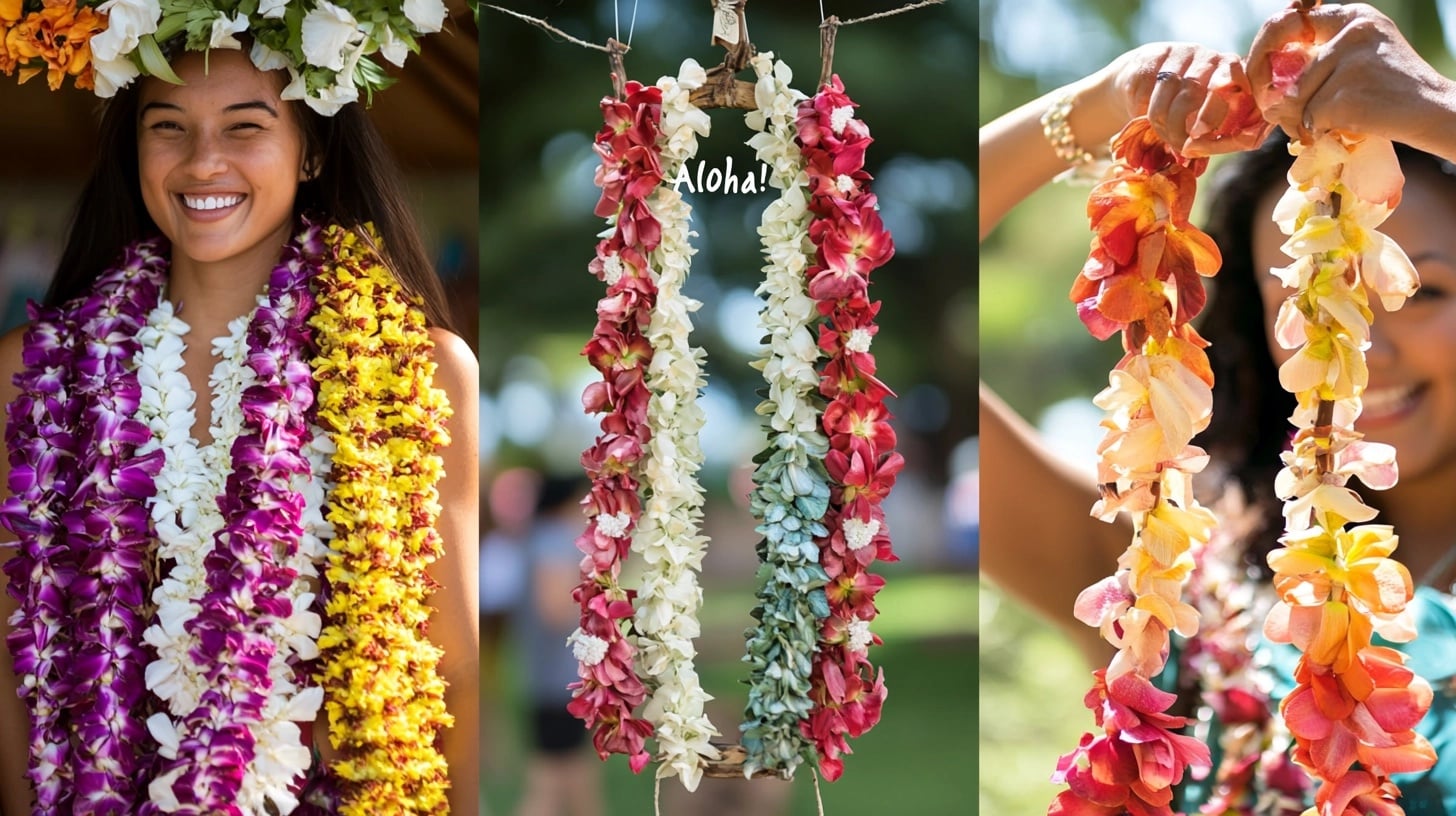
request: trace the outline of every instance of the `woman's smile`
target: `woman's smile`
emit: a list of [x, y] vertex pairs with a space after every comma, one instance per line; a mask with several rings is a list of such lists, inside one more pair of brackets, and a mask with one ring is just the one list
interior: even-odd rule
[[1413, 415], [1419, 407], [1429, 387], [1427, 383], [1367, 389], [1361, 397], [1363, 409], [1357, 424], [1363, 429], [1370, 429], [1394, 424], [1404, 420]]

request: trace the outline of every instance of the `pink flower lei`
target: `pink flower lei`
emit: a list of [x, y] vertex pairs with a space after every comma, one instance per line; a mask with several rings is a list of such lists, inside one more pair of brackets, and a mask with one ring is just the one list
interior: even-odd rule
[[875, 376], [876, 360], [869, 350], [880, 302], [868, 299], [869, 274], [893, 256], [893, 243], [880, 218], [877, 198], [867, 187], [871, 176], [863, 169], [866, 149], [872, 141], [868, 127], [853, 115], [854, 107], [837, 74], [811, 99], [800, 102], [797, 121], [799, 139], [809, 176], [810, 210], [815, 215], [808, 232], [816, 250], [815, 263], [806, 270], [809, 293], [828, 320], [819, 327], [819, 347], [829, 358], [821, 372], [820, 393], [829, 400], [822, 421], [830, 446], [825, 462], [832, 484], [830, 507], [824, 521], [830, 535], [819, 540], [822, 564], [830, 580], [826, 588], [830, 614], [822, 624], [819, 647], [814, 657], [811, 697], [816, 705], [799, 728], [818, 750], [819, 771], [831, 782], [843, 773], [842, 754], [851, 753], [846, 738], [859, 737], [877, 724], [886, 695], [883, 675], [868, 660], [868, 645], [882, 642], [867, 628], [878, 613], [873, 601], [885, 580], [867, 570], [875, 560], [896, 561], [881, 505], [904, 465], [884, 400], [894, 394]]
[[635, 649], [622, 630], [633, 619], [635, 591], [622, 587], [618, 579], [643, 507], [638, 494], [641, 464], [649, 437], [647, 373], [653, 350], [645, 335], [658, 292], [648, 269], [647, 256], [661, 241], [662, 228], [647, 205], [647, 199], [663, 179], [658, 142], [661, 124], [662, 89], [628, 81], [625, 99], [603, 98], [604, 123], [594, 147], [603, 160], [596, 179], [602, 193], [595, 213], [612, 219], [609, 235], [599, 243], [589, 269], [607, 284], [607, 296], [597, 304], [598, 322], [584, 353], [604, 378], [586, 390], [582, 403], [588, 412], [604, 414], [599, 437], [580, 457], [592, 483], [585, 504], [590, 522], [576, 545], [584, 553], [581, 582], [572, 595], [581, 607], [580, 627], [572, 636], [582, 678], [574, 684], [570, 712], [594, 729], [593, 743], [603, 760], [611, 753], [626, 753], [634, 773], [651, 761], [644, 742], [654, 732], [651, 722], [633, 714], [648, 693], [634, 666]]

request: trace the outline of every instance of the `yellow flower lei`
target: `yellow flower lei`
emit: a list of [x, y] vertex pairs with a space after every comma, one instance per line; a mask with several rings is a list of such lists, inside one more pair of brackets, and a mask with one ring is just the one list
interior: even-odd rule
[[442, 653], [427, 637], [427, 596], [437, 587], [425, 570], [443, 551], [435, 525], [440, 509], [436, 484], [444, 470], [436, 448], [449, 442], [444, 423], [451, 413], [443, 391], [432, 386], [431, 341], [422, 314], [372, 249], [380, 243], [370, 224], [361, 233], [330, 226], [323, 235], [328, 250], [316, 285], [317, 306], [311, 320], [319, 350], [312, 367], [318, 384], [318, 421], [337, 446], [326, 518], [336, 527], [325, 575], [329, 586], [324, 627], [319, 638], [321, 675], [332, 745], [343, 753], [332, 769], [342, 783], [342, 814], [447, 813], [447, 767], [435, 741], [440, 730], [453, 724], [443, 699], [446, 684], [435, 669]]

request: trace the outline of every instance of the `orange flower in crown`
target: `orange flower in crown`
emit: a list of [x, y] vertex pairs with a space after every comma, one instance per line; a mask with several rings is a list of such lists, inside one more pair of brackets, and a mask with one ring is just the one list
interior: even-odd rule
[[20, 21], [23, 15], [21, 0], [0, 0], [0, 74], [9, 75], [14, 72], [17, 62], [6, 43], [9, 31]]
[[89, 41], [91, 37], [105, 29], [105, 17], [89, 7], [78, 8], [74, 0], [45, 0], [41, 9], [19, 18], [20, 0], [3, 0], [0, 4], [0, 24], [11, 19], [18, 19], [15, 24], [6, 27], [4, 55], [0, 57], [0, 70], [10, 73], [18, 67], [20, 81], [25, 82], [45, 70], [49, 87], [53, 90], [58, 89], [66, 76], [74, 77], [76, 86], [85, 89], [93, 87]]

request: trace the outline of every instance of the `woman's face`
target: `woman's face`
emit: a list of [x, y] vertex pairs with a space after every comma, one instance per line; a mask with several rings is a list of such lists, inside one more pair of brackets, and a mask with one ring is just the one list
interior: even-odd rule
[[304, 139], [292, 105], [281, 100], [282, 79], [278, 73], [257, 71], [244, 51], [214, 50], [207, 55], [189, 51], [172, 65], [185, 84], [177, 85], [151, 78], [144, 80], [139, 102], [138, 137], [140, 185], [146, 209], [163, 234], [172, 242], [174, 267], [246, 264], [271, 270], [291, 230], [294, 201], [299, 182], [304, 179]]
[[[1456, 180], [1422, 168], [1406, 178], [1401, 204], [1379, 229], [1403, 247], [1419, 273], [1421, 288], [1398, 311], [1386, 313], [1373, 293], [1370, 298], [1373, 315], [1371, 346], [1366, 353], [1370, 380], [1363, 398], [1363, 410], [1354, 427], [1369, 439], [1396, 446], [1402, 482], [1409, 482], [1456, 455]], [[1273, 207], [1283, 190], [1275, 189], [1263, 196], [1255, 222], [1254, 255], [1268, 331], [1268, 343], [1277, 365], [1281, 364], [1295, 352], [1281, 348], [1273, 338], [1273, 326], [1281, 303], [1290, 293], [1268, 269], [1287, 266], [1292, 260], [1278, 249], [1286, 238], [1271, 220]]]

